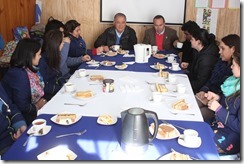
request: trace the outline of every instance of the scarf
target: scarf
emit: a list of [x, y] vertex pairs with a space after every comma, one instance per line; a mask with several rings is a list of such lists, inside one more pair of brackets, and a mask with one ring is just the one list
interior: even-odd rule
[[32, 72], [29, 68], [26, 68], [26, 72], [27, 72], [30, 83], [31, 93], [31, 99], [32, 97], [31, 101], [33, 105], [34, 104], [44, 95], [44, 84], [43, 79], [39, 71], [37, 71], [37, 73]]
[[221, 86], [221, 89], [223, 93], [225, 96], [226, 97], [230, 96], [231, 95], [240, 90], [240, 78], [237, 78], [233, 76], [228, 77], [226, 80], [225, 80]]

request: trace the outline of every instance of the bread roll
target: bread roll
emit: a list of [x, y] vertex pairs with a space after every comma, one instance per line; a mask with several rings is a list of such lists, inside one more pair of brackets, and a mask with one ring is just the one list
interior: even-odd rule
[[58, 122], [58, 123], [63, 121], [64, 120], [70, 119], [72, 122], [75, 122], [76, 116], [76, 114], [58, 114], [56, 118], [56, 122]]
[[183, 154], [176, 152], [172, 152], [170, 158], [170, 160], [190, 160], [190, 159], [189, 155], [185, 154]]
[[172, 104], [172, 108], [178, 110], [185, 110], [189, 108], [187, 102], [186, 104], [185, 99], [181, 99], [176, 102]]
[[155, 86], [157, 92], [168, 92], [168, 90], [164, 84], [160, 84], [156, 83]]
[[76, 92], [75, 96], [79, 98], [89, 98], [93, 96], [93, 95], [92, 91], [88, 90], [86, 91], [80, 91]]
[[104, 77], [101, 75], [91, 75], [90, 78], [90, 80], [95, 81], [100, 81], [104, 80]]
[[[165, 138], [165, 139], [169, 138], [173, 138], [177, 136], [177, 134], [174, 128], [170, 126], [164, 124], [160, 124], [162, 125], [159, 125], [158, 129], [158, 133], [157, 136], [158, 134], [161, 138]], [[154, 129], [154, 123], [151, 124], [152, 129]]]

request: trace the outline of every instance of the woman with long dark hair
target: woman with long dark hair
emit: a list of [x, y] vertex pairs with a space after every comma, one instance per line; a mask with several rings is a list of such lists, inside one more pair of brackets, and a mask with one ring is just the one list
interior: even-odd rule
[[40, 71], [43, 77], [45, 84], [44, 90], [46, 99], [49, 100], [60, 90], [65, 82], [65, 80], [62, 76], [62, 74], [59, 68], [61, 59], [60, 55], [63, 44], [63, 35], [61, 31], [57, 30], [50, 30], [45, 34], [44, 39], [42, 50], [42, 57], [39, 63]]
[[44, 104], [46, 103], [46, 99], [42, 98], [44, 95], [44, 84], [43, 79], [41, 75], [37, 66], [41, 57], [41, 46], [39, 42], [28, 38], [24, 38], [18, 42], [17, 46], [11, 58], [10, 63], [11, 66], [5, 75], [2, 80], [2, 84], [6, 91], [9, 97], [17, 106], [26, 120], [27, 125], [30, 125], [37, 115], [37, 110], [41, 109]]
[[190, 65], [189, 72], [188, 76], [194, 93], [200, 92], [199, 91], [199, 90], [207, 81], [210, 77], [213, 69], [219, 58], [219, 49], [217, 45], [215, 40], [215, 36], [213, 34], [209, 34], [207, 30], [203, 29], [196, 29], [192, 31], [191, 45], [194, 50], [193, 51], [194, 58], [192, 63]]

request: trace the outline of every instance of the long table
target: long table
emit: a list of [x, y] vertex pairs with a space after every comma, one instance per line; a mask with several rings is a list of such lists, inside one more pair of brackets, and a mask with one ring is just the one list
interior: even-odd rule
[[[202, 116], [198, 107], [187, 76], [183, 74], [183, 71], [172, 71], [166, 70], [177, 75], [177, 83], [184, 83], [188, 88], [185, 94], [178, 94], [174, 92], [175, 85], [170, 84], [162, 78], [157, 77], [158, 70], [154, 70], [149, 66], [157, 62], [170, 66], [164, 59], [158, 59], [151, 57], [148, 63], [141, 64], [137, 63], [128, 66], [127, 70], [117, 70], [113, 67], [109, 67], [101, 66], [95, 69], [84, 63], [78, 68], [86, 68], [89, 75], [83, 78], [78, 77], [76, 71], [68, 81], [76, 84], [76, 90], [92, 90], [95, 94], [94, 98], [87, 100], [82, 100], [74, 98], [72, 93], [66, 93], [63, 88], [38, 112], [38, 118], [43, 118], [47, 120], [47, 124], [52, 126], [51, 130], [48, 134], [38, 137], [31, 137], [30, 141], [26, 147], [22, 146], [28, 136], [25, 132], [2, 157], [3, 160], [37, 160], [37, 155], [47, 150], [60, 145], [67, 147], [74, 152], [77, 156], [76, 160], [135, 160], [154, 160], [170, 152], [171, 148], [182, 153], [186, 153], [193, 157], [204, 160], [214, 160], [219, 159], [218, 154], [213, 139], [213, 132], [209, 125], [203, 122]], [[170, 123], [186, 128], [191, 128], [197, 130], [202, 140], [202, 145], [198, 148], [190, 148], [184, 147], [178, 144], [177, 139], [165, 140], [155, 139], [144, 154], [136, 156], [129, 156], [120, 149], [121, 125], [120, 112], [131, 107], [139, 107], [156, 112], [160, 122], [165, 119]], [[75, 113], [83, 117], [75, 124], [67, 126], [57, 125], [50, 120], [55, 114], [60, 113], [66, 111]], [[148, 84], [145, 82], [153, 82], [164, 83], [170, 88], [170, 92], [164, 95], [163, 101], [155, 104], [151, 99], [153, 89], [153, 85]], [[104, 93], [102, 90], [102, 84], [97, 82], [90, 81], [89, 76], [98, 74], [102, 75], [106, 78], [111, 78], [115, 80], [115, 91], [112, 93]], [[172, 114], [170, 104], [180, 98], [184, 98], [190, 104], [191, 114]], [[97, 123], [97, 117], [104, 114], [109, 114], [118, 117], [118, 121], [115, 125], [109, 126], [102, 126]], [[123, 55], [118, 55], [115, 57], [110, 57], [92, 56], [94, 60], [112, 60], [121, 65], [123, 61], [134, 61], [134, 57], [123, 57]], [[71, 136], [58, 139], [54, 136], [67, 133], [80, 131], [87, 128], [87, 132], [81, 136]], [[68, 106], [64, 105], [65, 102], [74, 103], [87, 104], [83, 107], [77, 106]], [[182, 129], [178, 129], [181, 134]]]
[[[53, 115], [46, 114], [42, 114], [37, 117], [47, 119], [47, 125], [52, 125], [51, 131], [47, 134], [43, 136], [35, 136], [31, 137], [28, 143], [25, 147], [22, 146], [28, 137], [28, 134], [23, 134], [13, 145], [2, 158], [4, 160], [37, 160], [37, 156], [49, 149], [59, 146], [63, 146], [68, 148], [78, 156], [75, 160], [156, 160], [161, 156], [170, 153], [172, 148], [176, 151], [183, 153], [186, 153], [195, 158], [202, 160], [218, 160], [219, 158], [214, 142], [211, 138], [213, 138], [213, 133], [211, 128], [205, 122], [183, 121], [167, 121], [170, 123], [181, 126], [185, 128], [189, 128], [197, 130], [202, 140], [202, 145], [198, 148], [190, 148], [184, 147], [178, 144], [177, 138], [169, 140], [154, 139], [145, 153], [134, 156], [131, 156], [123, 152], [120, 147], [121, 135], [121, 118], [115, 125], [107, 126], [97, 124], [97, 117], [88, 117], [84, 116], [75, 124], [67, 126], [64, 126], [53, 123], [50, 119]], [[56, 135], [80, 131], [85, 129], [88, 131], [80, 137], [76, 135], [62, 138], [56, 138]], [[178, 130], [182, 133], [181, 129]], [[61, 152], [57, 152], [58, 155]], [[161, 120], [159, 120], [160, 124]]]

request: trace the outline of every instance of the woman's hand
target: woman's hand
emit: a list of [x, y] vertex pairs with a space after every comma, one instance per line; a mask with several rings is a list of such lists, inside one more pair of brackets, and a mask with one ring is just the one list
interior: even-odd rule
[[14, 135], [15, 136], [13, 136], [16, 141], [22, 134], [26, 129], [27, 128], [24, 124], [24, 126], [21, 126]]
[[209, 90], [206, 94], [205, 92], [205, 97], [209, 100], [214, 100], [218, 101], [220, 98], [220, 96], [210, 91]]
[[210, 100], [208, 103], [208, 108], [215, 112], [216, 110], [220, 105], [218, 101], [214, 100]]
[[35, 105], [37, 110], [41, 109], [47, 102], [46, 99], [42, 98], [37, 102], [36, 103]]
[[63, 40], [63, 42], [70, 43], [70, 38], [68, 37], [64, 37]]
[[82, 61], [87, 62], [85, 61], [90, 61], [91, 59], [91, 57], [87, 54], [82, 57]]

